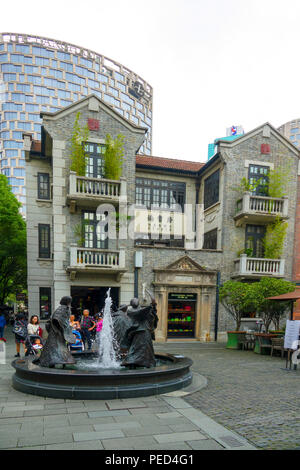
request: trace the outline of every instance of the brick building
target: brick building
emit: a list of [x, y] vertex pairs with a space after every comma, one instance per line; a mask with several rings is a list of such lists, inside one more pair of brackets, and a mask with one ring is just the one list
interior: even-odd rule
[[[92, 95], [53, 114], [43, 113], [42, 143], [34, 142], [30, 135], [24, 135], [26, 155], [27, 187], [28, 273], [29, 311], [45, 316], [58, 305], [61, 295], [72, 295], [74, 311], [86, 306], [94, 313], [102, 307], [106, 289], [110, 287], [115, 304], [128, 303], [133, 296], [138, 296], [143, 301], [146, 286], [153, 291], [157, 300], [159, 321], [156, 337], [157, 341], [176, 340], [214, 340], [216, 331], [220, 340], [234, 324], [221, 305], [218, 313], [216, 307], [216, 289], [219, 276], [222, 282], [232, 278], [253, 282], [263, 276], [283, 277], [291, 281], [293, 273], [293, 254], [290, 248], [294, 243], [299, 151], [274, 128], [266, 123], [232, 142], [219, 141], [217, 154], [205, 164], [137, 154], [145, 138], [146, 130], [125, 119], [97, 97]], [[261, 192], [240, 194], [234, 189], [244, 177], [248, 179], [267, 178], [268, 169], [287, 164], [291, 166], [294, 177], [289, 185], [287, 197], [270, 199]], [[117, 181], [105, 180], [102, 173], [102, 159], [105, 137], [108, 133], [115, 137], [121, 133], [125, 138], [123, 176]], [[89, 157], [86, 177], [78, 176], [70, 170], [70, 146], [74, 123], [79, 111], [81, 126], [92, 122], [89, 138], [84, 144]], [[262, 242], [267, 224], [271, 223], [278, 216], [289, 221], [282, 258], [268, 261], [263, 255]], [[129, 232], [135, 236], [126, 236], [119, 230], [116, 237], [106, 236], [105, 224], [99, 224], [106, 216], [102, 204], [108, 204], [118, 212], [130, 217]], [[83, 227], [83, 237], [78, 237], [78, 227]], [[248, 247], [248, 256], [242, 252]]]

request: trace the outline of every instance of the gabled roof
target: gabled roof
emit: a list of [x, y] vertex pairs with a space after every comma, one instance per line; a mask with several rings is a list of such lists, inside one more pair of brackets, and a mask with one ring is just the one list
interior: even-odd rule
[[267, 122], [247, 133], [237, 138], [233, 141], [226, 141], [221, 139], [216, 142], [216, 145], [220, 145], [220, 147], [227, 148], [232, 148], [236, 146], [261, 132], [266, 128], [270, 130], [270, 133], [280, 140], [282, 144], [289, 148], [299, 159], [300, 157], [300, 151], [292, 143], [292, 142], [283, 135], [273, 126], [268, 122]]
[[138, 133], [145, 134], [148, 130], [148, 128], [138, 126], [129, 120], [120, 115], [115, 109], [103, 101], [96, 94], [91, 94], [86, 97], [74, 103], [72, 103], [68, 106], [64, 108], [53, 113], [47, 112], [41, 112], [40, 115], [41, 118], [45, 117], [49, 120], [56, 120], [69, 114], [75, 112], [77, 112], [88, 104], [91, 110], [97, 111], [97, 104], [98, 108], [102, 109], [125, 126], [131, 130]]

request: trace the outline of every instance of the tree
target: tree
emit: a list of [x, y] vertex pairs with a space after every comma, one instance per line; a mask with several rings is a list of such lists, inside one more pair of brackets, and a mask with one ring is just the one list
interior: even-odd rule
[[87, 124], [84, 128], [80, 128], [79, 121], [81, 114], [79, 111], [76, 116], [73, 128], [73, 131], [71, 139], [71, 161], [70, 170], [75, 171], [78, 176], [86, 176], [87, 159], [88, 159], [87, 155], [84, 148], [84, 143], [88, 140], [89, 134], [89, 130]]
[[12, 192], [5, 175], [0, 175], [0, 304], [4, 304], [8, 296], [22, 290], [26, 289], [27, 285], [26, 250], [26, 225], [19, 211], [21, 205]]
[[245, 313], [248, 313], [249, 311], [253, 311], [255, 300], [253, 296], [252, 284], [228, 280], [230, 281], [226, 281], [220, 289], [219, 297], [222, 304], [231, 316], [235, 319], [236, 325], [236, 331], [240, 330], [241, 323], [241, 319]]
[[253, 284], [252, 287], [256, 305], [256, 312], [262, 319], [267, 333], [272, 321], [277, 329], [279, 329], [280, 320], [288, 308], [289, 304], [285, 302], [280, 302], [272, 300], [268, 300], [267, 298], [294, 291], [295, 289], [295, 284], [291, 282], [281, 279], [264, 277], [258, 282]]
[[122, 174], [123, 161], [124, 151], [124, 136], [120, 133], [114, 140], [110, 134], [106, 135], [105, 145], [106, 147], [104, 155], [104, 178], [112, 180], [119, 180]]

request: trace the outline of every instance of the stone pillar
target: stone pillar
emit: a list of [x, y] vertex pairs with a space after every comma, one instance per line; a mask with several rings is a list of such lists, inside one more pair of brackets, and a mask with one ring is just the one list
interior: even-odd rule
[[164, 286], [159, 288], [154, 291], [154, 296], [157, 303], [157, 314], [159, 319], [157, 328], [155, 332], [156, 342], [165, 342], [167, 338], [167, 330], [168, 314], [167, 316], [168, 308], [168, 299], [167, 290]]

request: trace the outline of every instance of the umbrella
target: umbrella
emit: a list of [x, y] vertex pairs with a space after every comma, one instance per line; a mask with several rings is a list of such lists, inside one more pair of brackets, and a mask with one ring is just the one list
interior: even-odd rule
[[294, 303], [295, 301], [300, 299], [300, 288], [296, 288], [296, 290], [292, 292], [290, 292], [276, 296], [266, 298], [269, 300], [282, 301], [290, 301], [291, 303], [291, 320], [293, 320]]

